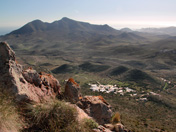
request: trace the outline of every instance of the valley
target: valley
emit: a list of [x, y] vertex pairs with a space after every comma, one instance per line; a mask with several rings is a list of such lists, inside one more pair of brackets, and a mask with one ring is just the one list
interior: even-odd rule
[[[64, 18], [60, 20], [50, 23], [46, 23], [39, 20], [35, 20], [8, 34], [0, 37], [0, 41], [7, 41], [16, 53], [17, 58], [17, 62], [24, 65], [25, 68], [32, 67], [39, 72], [44, 71], [52, 74], [59, 80], [61, 84], [65, 84], [65, 80], [71, 77], [75, 79], [80, 84], [82, 93], [86, 95], [101, 95], [110, 102], [115, 111], [119, 111], [122, 116], [122, 121], [129, 130], [136, 131], [166, 131], [170, 132], [175, 130], [176, 116], [175, 112], [176, 108], [176, 38], [168, 34], [156, 34], [145, 32], [126, 30], [116, 30], [107, 25], [93, 25], [88, 23], [76, 21], [68, 18]], [[123, 89], [119, 89], [116, 91], [126, 91], [127, 87], [135, 91], [135, 95], [127, 91], [123, 96], [117, 92], [117, 94], [95, 91], [90, 90], [90, 84], [98, 85], [97, 81], [102, 85], [111, 85]]]

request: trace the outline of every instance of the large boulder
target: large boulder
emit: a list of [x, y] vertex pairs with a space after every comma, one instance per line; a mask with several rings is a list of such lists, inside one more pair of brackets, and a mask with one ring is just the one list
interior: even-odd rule
[[64, 94], [67, 99], [71, 102], [74, 103], [78, 102], [80, 97], [81, 97], [80, 91], [80, 87], [79, 86], [74, 80], [75, 79], [70, 78], [67, 82], [65, 87], [65, 91]]
[[[16, 62], [15, 58], [15, 54], [14, 52], [6, 42], [0, 42], [0, 76], [0, 84], [4, 87], [10, 91], [16, 96], [16, 100], [19, 101], [25, 100], [29, 100], [37, 102], [46, 101], [52, 98], [56, 98], [54, 97], [59, 93], [60, 89], [60, 87], [59, 83], [53, 76], [45, 75], [44, 77], [31, 68], [27, 69], [28, 70], [23, 70], [22, 66]], [[49, 81], [49, 85], [45, 85], [46, 79], [48, 83]]]
[[80, 107], [80, 108], [84, 110], [87, 114], [95, 119], [100, 125], [103, 124], [110, 123], [111, 118], [112, 114], [112, 111], [110, 105], [104, 100], [102, 96], [85, 96], [79, 99], [81, 100], [76, 104]]

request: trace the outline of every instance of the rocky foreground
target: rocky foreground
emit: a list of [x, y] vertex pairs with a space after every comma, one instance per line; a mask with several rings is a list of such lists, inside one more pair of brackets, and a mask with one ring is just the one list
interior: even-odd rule
[[64, 98], [71, 107], [75, 107], [78, 113], [77, 119], [79, 123], [85, 118], [90, 118], [94, 120], [99, 124], [98, 128], [91, 130], [97, 132], [112, 132], [110, 131], [121, 132], [126, 131], [123, 126], [120, 122], [119, 115], [114, 115], [118, 117], [112, 118], [112, 112], [110, 104], [101, 96], [82, 96], [80, 92], [80, 86], [71, 77], [66, 84], [64, 93], [61, 93], [61, 86], [59, 82], [53, 75], [42, 72], [39, 73], [35, 70], [31, 68], [25, 69], [19, 64], [17, 62], [15, 58], [15, 53], [6, 42], [0, 42], [0, 49], [0, 84], [15, 96], [16, 103], [27, 102], [33, 102], [38, 103], [45, 102], [50, 103], [51, 100], [60, 96], [63, 94]]

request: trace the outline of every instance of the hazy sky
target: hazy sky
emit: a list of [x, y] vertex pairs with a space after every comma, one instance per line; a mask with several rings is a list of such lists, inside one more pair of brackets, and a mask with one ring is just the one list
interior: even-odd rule
[[107, 24], [117, 29], [125, 27], [129, 27], [133, 29], [144, 27], [157, 27], [176, 26], [176, 0], [0, 0], [0, 6], [1, 4], [0, 13], [0, 34], [7, 31], [18, 28], [31, 21], [37, 19], [39, 19], [45, 22], [50, 22], [61, 19], [63, 17], [68, 17], [76, 20], [88, 22], [94, 24]]

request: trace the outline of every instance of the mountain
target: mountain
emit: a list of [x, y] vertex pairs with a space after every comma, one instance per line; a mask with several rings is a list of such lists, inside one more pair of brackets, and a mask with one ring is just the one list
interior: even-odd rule
[[144, 32], [156, 34], [166, 34], [176, 36], [176, 27], [167, 27], [165, 28], [143, 28], [138, 31], [143, 32]]
[[123, 28], [121, 29], [120, 30], [120, 31], [127, 32], [132, 32], [134, 31], [129, 28]]
[[[65, 80], [72, 77], [80, 84], [83, 95], [97, 95], [97, 92], [91, 92], [89, 84], [103, 84], [108, 86], [108, 84], [115, 85], [122, 89], [115, 92], [118, 94], [108, 93], [99, 93], [111, 102], [114, 109], [120, 111], [123, 117], [122, 121], [126, 122], [126, 126], [134, 131], [175, 131], [176, 116], [175, 112], [176, 104], [176, 91], [174, 86], [176, 85], [176, 75], [175, 71], [176, 67], [176, 38], [170, 35], [156, 34], [136, 31], [134, 32], [127, 32], [114, 29], [107, 25], [95, 25], [84, 22], [75, 21], [68, 18], [63, 18], [63, 19], [50, 23], [46, 23], [39, 20], [35, 20], [8, 34], [0, 37], [0, 41], [7, 41], [15, 51], [17, 55], [15, 62], [19, 62], [24, 65], [24, 70], [28, 67], [33, 67], [37, 72], [42, 71], [49, 73], [53, 72], [55, 77], [62, 83], [61, 86], [65, 85]], [[125, 91], [128, 87], [137, 93], [126, 93], [122, 95], [117, 92], [122, 90]]]
[[45, 23], [40, 20], [35, 20], [31, 22], [30, 22], [19, 29], [16, 30], [11, 32], [12, 33], [7, 34], [9, 35], [13, 35], [11, 34], [18, 35], [26, 34], [39, 31], [46, 31], [47, 27], [49, 24], [50, 23]]
[[137, 41], [141, 40], [145, 40], [146, 38], [138, 35], [134, 33], [129, 32], [129, 33], [125, 31], [126, 32], [124, 32], [117, 36], [119, 39], [132, 40], [136, 40]]
[[118, 30], [116, 30], [107, 25], [93, 25], [85, 22], [81, 22], [70, 19], [66, 17], [65, 17], [60, 20], [56, 21], [55, 21], [51, 23], [42, 22], [41, 20], [35, 20], [31, 22], [28, 23], [19, 29], [15, 30], [8, 34], [9, 35], [15, 34], [17, 35], [28, 34], [36, 32], [42, 32], [40, 31], [47, 32], [56, 32], [62, 34], [62, 32], [67, 34], [73, 32], [85, 32], [103, 34], [114, 34], [118, 33]]
[[54, 55], [55, 56], [65, 54], [64, 52], [75, 52], [72, 54], [85, 54], [93, 52], [97, 53], [97, 49], [102, 51], [103, 46], [120, 45], [124, 43], [137, 43], [135, 42], [143, 43], [146, 41], [145, 36], [141, 36], [138, 34], [131, 32], [125, 32], [117, 30], [107, 25], [99, 25], [91, 24], [86, 22], [82, 22], [74, 20], [65, 17], [60, 20], [51, 23], [43, 22], [40, 20], [35, 20], [26, 24], [22, 27], [6, 35], [0, 37], [0, 41], [6, 41], [11, 44], [12, 48], [18, 53], [23, 54]]

